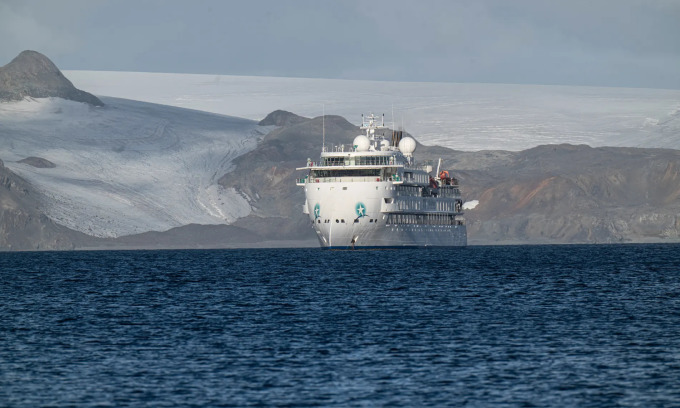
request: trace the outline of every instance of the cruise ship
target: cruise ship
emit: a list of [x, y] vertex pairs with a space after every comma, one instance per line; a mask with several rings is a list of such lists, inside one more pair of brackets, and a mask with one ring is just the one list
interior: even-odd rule
[[[440, 169], [441, 158], [434, 173], [432, 164], [419, 165], [415, 160], [416, 141], [401, 131], [388, 131], [383, 119], [372, 114], [362, 117], [361, 134], [355, 137], [351, 146], [340, 145], [327, 149], [324, 142], [319, 162], [308, 159], [306, 166], [296, 170], [308, 172], [305, 177], [297, 180], [297, 185], [304, 187], [305, 197], [303, 211], [308, 217], [322, 248], [332, 249], [405, 248], [409, 247], [450, 246], [467, 246], [466, 228], [462, 208], [462, 199], [458, 181], [445, 170]], [[390, 133], [389, 138], [383, 133]]]

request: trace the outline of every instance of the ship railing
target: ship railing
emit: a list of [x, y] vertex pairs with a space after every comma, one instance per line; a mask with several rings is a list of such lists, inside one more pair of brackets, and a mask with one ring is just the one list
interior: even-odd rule
[[[445, 197], [458, 198], [462, 195], [461, 194], [460, 190], [459, 190], [456, 185], [456, 188], [439, 188], [438, 191], [438, 195], [441, 197]], [[452, 186], [446, 186], [449, 187], [454, 187]]]
[[[326, 149], [325, 152], [336, 153], [347, 153], [356, 152], [355, 147], [351, 144], [338, 144]], [[392, 146], [388, 146], [384, 148], [380, 146], [374, 151], [395, 151], [396, 148]], [[384, 136], [375, 134], [374, 137], [377, 140], [385, 140]]]
[[372, 162], [368, 161], [364, 162], [354, 160], [349, 162], [345, 161], [328, 161], [324, 163], [312, 162], [306, 167], [365, 167], [369, 168], [382, 167], [404, 167], [404, 165], [400, 163], [393, 161], [378, 161]]
[[400, 206], [396, 203], [392, 204], [386, 204], [384, 209], [381, 209], [381, 212], [398, 213], [411, 213], [436, 214], [444, 214], [457, 216], [465, 213], [456, 207], [448, 209], [428, 208], [424, 208], [421, 206], [412, 206], [406, 207]]
[[402, 168], [405, 166], [402, 164], [356, 164], [336, 163], [332, 163], [322, 164], [318, 162], [310, 162], [304, 167], [299, 167], [295, 170], [321, 169], [328, 168], [333, 168], [342, 167], [360, 169], [391, 168]]
[[359, 177], [323, 177], [311, 179], [307, 177], [298, 179], [296, 179], [296, 185], [302, 185], [308, 182], [311, 183], [320, 183], [343, 182], [391, 182], [394, 184], [401, 184], [403, 183], [402, 179], [398, 176], [392, 175], [394, 176], [388, 177], [369, 176]]

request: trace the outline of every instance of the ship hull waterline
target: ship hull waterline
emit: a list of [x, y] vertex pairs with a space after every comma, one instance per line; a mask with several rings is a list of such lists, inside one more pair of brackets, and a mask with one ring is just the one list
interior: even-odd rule
[[394, 186], [391, 182], [350, 183], [311, 183], [307, 185], [306, 213], [308, 214], [319, 241], [320, 246], [325, 249], [384, 249], [438, 247], [458, 247], [467, 245], [466, 225], [393, 224], [389, 224], [388, 214], [401, 213], [386, 205], [384, 199], [393, 196]]

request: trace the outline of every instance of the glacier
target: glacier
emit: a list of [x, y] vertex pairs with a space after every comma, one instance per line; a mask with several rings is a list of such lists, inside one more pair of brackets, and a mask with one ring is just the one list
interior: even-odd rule
[[[0, 103], [0, 157], [8, 168], [29, 181], [42, 195], [43, 210], [48, 217], [65, 226], [97, 237], [115, 237], [150, 231], [161, 231], [188, 224], [227, 224], [250, 213], [251, 209], [247, 199], [232, 189], [222, 189], [216, 180], [230, 170], [231, 160], [256, 147], [257, 142], [270, 130], [251, 120], [116, 98], [102, 97], [106, 107], [97, 107], [58, 98], [33, 99], [10, 103]], [[57, 165], [53, 168], [38, 168], [17, 161], [31, 156], [44, 158]]]

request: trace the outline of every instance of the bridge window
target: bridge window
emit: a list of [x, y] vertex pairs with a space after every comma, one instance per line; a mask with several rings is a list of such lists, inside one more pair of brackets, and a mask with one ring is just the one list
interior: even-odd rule
[[[386, 165], [394, 163], [394, 159], [390, 156], [355, 156], [355, 165]], [[389, 162], [392, 161], [392, 163]]]
[[333, 169], [331, 170], [311, 170], [310, 178], [317, 178], [340, 177], [380, 177], [380, 169]]
[[323, 165], [326, 166], [343, 166], [345, 163], [345, 158], [343, 157], [324, 157], [323, 160]]

